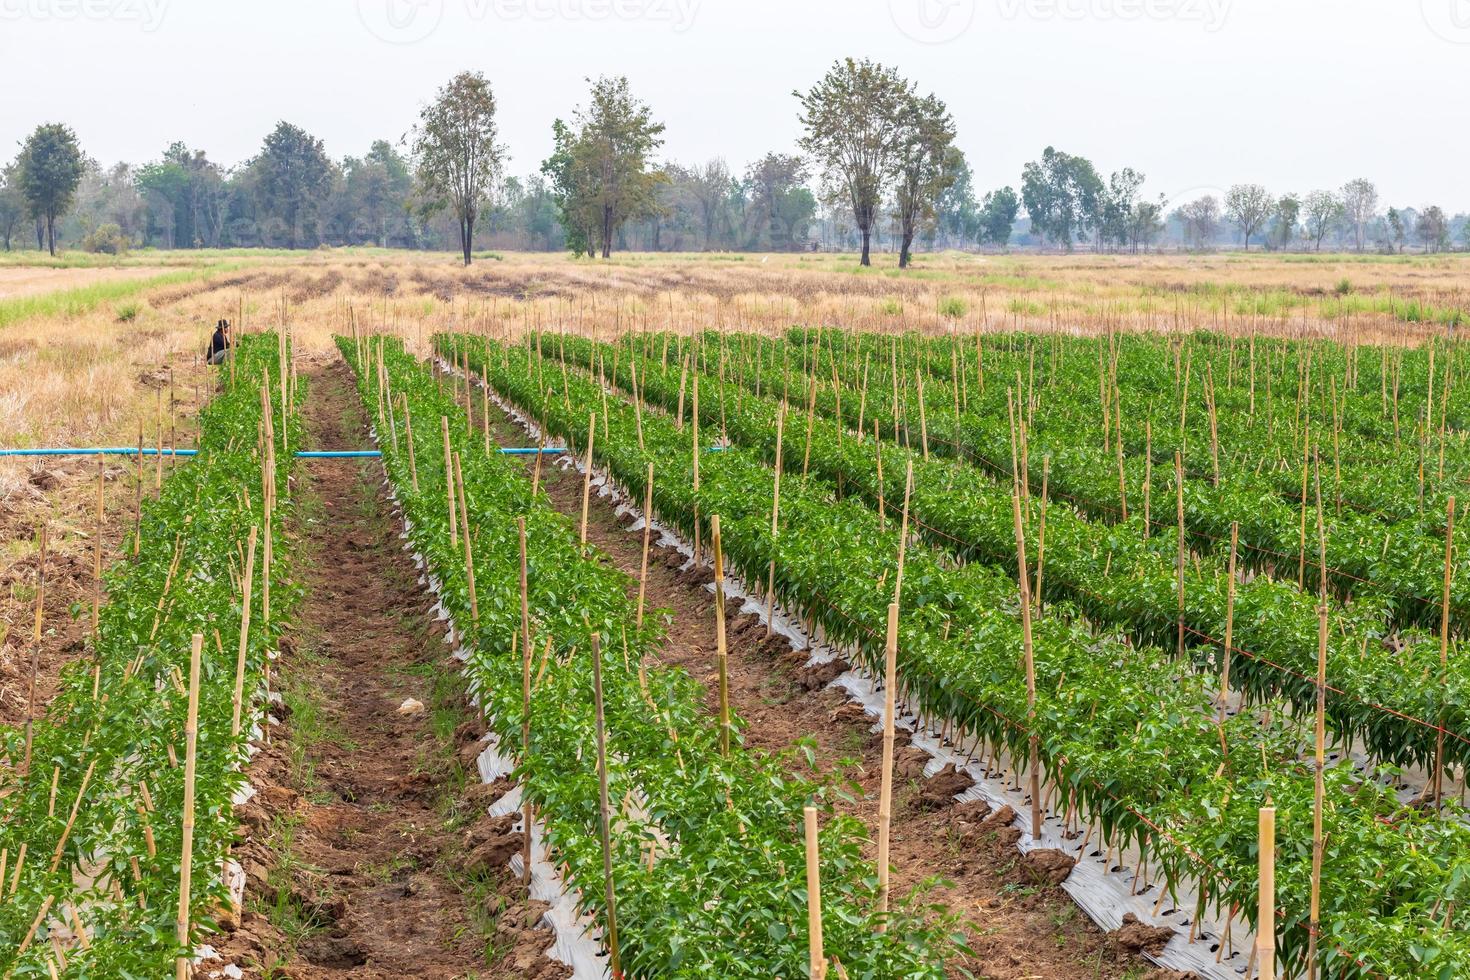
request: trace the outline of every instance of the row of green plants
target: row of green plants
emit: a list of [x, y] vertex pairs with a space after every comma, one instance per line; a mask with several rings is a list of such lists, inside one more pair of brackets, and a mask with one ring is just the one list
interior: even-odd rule
[[[342, 351], [357, 369], [362, 402], [377, 419], [376, 436], [415, 548], [438, 583], [442, 602], [466, 637], [469, 677], [503, 749], [520, 757], [516, 777], [545, 827], [545, 840], [584, 909], [605, 925], [593, 672], [594, 633], [599, 638], [607, 730], [613, 880], [622, 970], [627, 977], [803, 976], [808, 955], [803, 812], [806, 805], [826, 807], [838, 786], [799, 775], [800, 758], [773, 756], [742, 746], [738, 717], [731, 751], [722, 751], [720, 729], [704, 709], [704, 688], [684, 670], [657, 665], [667, 611], [650, 609], [640, 625], [628, 578], [580, 541], [574, 522], [557, 512], [516, 461], [485, 449], [452, 396], [394, 340], [340, 341]], [[821, 831], [821, 869], [826, 948], [852, 977], [941, 977], [955, 945], [948, 916], [906, 898], [886, 917], [877, 910], [873, 869], [860, 855], [866, 829], [848, 816], [831, 815]], [[463, 543], [451, 543], [441, 417], [448, 420], [453, 452], [459, 455], [472, 555], [468, 566]], [[534, 672], [529, 745], [522, 745], [523, 693], [518, 517], [526, 522], [527, 590]]]
[[[1203, 904], [1254, 918], [1257, 809], [1269, 798], [1281, 812], [1276, 936], [1285, 962], [1299, 972], [1306, 958], [1313, 777], [1303, 758], [1303, 729], [1282, 710], [1253, 711], [1217, 722], [1211, 685], [1172, 664], [1166, 654], [1088, 630], [1063, 605], [1034, 620], [1036, 704], [1029, 722], [1016, 584], [1009, 575], [978, 562], [956, 568], [941, 555], [912, 548], [904, 571], [899, 653], [903, 694], [910, 706], [950, 723], [966, 744], [972, 738], [1024, 759], [1032, 732], [1058, 808], [1083, 814], [1109, 844], [1146, 851], [1151, 878], [1172, 890], [1193, 881]], [[655, 464], [654, 500], [661, 517], [690, 536], [713, 512], [721, 515], [726, 556], [745, 581], [763, 582], [774, 562], [774, 591], [783, 606], [801, 611], [871, 671], [882, 663], [885, 613], [897, 570], [898, 528], [816, 476], [782, 480], [779, 532], [770, 533], [773, 472], [757, 455], [736, 447], [702, 457], [700, 490], [693, 490], [692, 430], [653, 410], [640, 412], [575, 369], [565, 371], [531, 351], [465, 337], [442, 339], [440, 347], [488, 374], [492, 386], [557, 437], [579, 446], [597, 412], [596, 460], [638, 497], [648, 462]], [[1454, 901], [1465, 890], [1466, 827], [1401, 805], [1390, 790], [1342, 765], [1327, 769], [1320, 965], [1331, 976], [1458, 976], [1470, 968], [1470, 951]]]
[[[1227, 568], [1216, 555], [1185, 562], [1183, 609], [1179, 607], [1178, 531], [1143, 537], [1137, 524], [1091, 522], [1063, 503], [1043, 501], [1038, 490], [1026, 503], [1028, 553], [1043, 554], [1042, 514], [1045, 510], [1043, 597], [1065, 597], [1095, 622], [1125, 629], [1137, 642], [1176, 648], [1180, 624], [1195, 665], [1219, 675], [1229, 600]], [[1470, 673], [1455, 650], [1449, 671], [1441, 672], [1437, 639], [1425, 633], [1405, 634], [1400, 650], [1384, 645], [1381, 608], [1365, 603], [1343, 606], [1334, 602], [1328, 651], [1328, 722], [1349, 746], [1357, 739], [1375, 758], [1390, 764], [1432, 766], [1437, 750], [1437, 724], [1447, 728], [1446, 758], [1455, 765], [1470, 762]], [[935, 546], [962, 558], [1014, 570], [1016, 559], [1011, 487], [978, 475], [964, 463], [841, 431], [837, 423], [793, 406], [786, 416], [786, 437], [780, 441], [786, 470], [807, 470], [875, 506], [881, 501], [892, 521], [904, 497], [906, 466], [913, 466], [912, 512], [917, 529]], [[1300, 715], [1315, 710], [1318, 643], [1318, 600], [1293, 584], [1263, 576], [1237, 583], [1233, 599], [1231, 681], [1251, 699], [1285, 698]], [[741, 389], [739, 369], [729, 369], [727, 382], [701, 373], [701, 422], [774, 461], [779, 400]], [[680, 411], [681, 372], [630, 350], [615, 358], [612, 346], [571, 337], [554, 341], [574, 365], [607, 371], [625, 392], [633, 391], [635, 370], [641, 395], [671, 414]], [[684, 398], [683, 410], [692, 414], [692, 398]]]
[[[1131, 457], [1151, 449], [1156, 462], [1167, 461], [1181, 448], [1189, 475], [1214, 477], [1213, 443], [1218, 442], [1221, 477], [1249, 476], [1290, 500], [1299, 500], [1303, 435], [1308, 431], [1329, 465], [1324, 483], [1331, 503], [1403, 519], [1420, 516], [1430, 528], [1443, 527], [1444, 497], [1470, 470], [1463, 439], [1453, 425], [1444, 443], [1445, 467], [1441, 477], [1437, 431], [1421, 447], [1402, 372], [1398, 434], [1383, 391], [1360, 374], [1369, 357], [1356, 358], [1356, 390], [1315, 360], [1320, 347], [1306, 347], [1315, 355], [1308, 366], [1283, 341], [1259, 341], [1254, 394], [1249, 383], [1247, 341], [1204, 335], [1174, 345], [1135, 335], [1093, 339], [999, 335], [981, 337], [989, 395], [980, 389], [980, 353], [973, 338], [894, 337], [851, 341], [845, 331], [793, 329], [794, 352], [774, 344], [770, 356], [810, 368], [825, 382], [833, 367], [846, 388], [857, 389], [865, 372], [876, 392], [875, 409], [886, 415], [895, 361], [901, 391], [915, 387], [915, 367], [926, 374], [927, 413], [938, 427], [953, 429], [953, 384], [965, 409], [1003, 411], [1005, 388], [1020, 378], [1023, 388], [1043, 393], [1038, 411], [1028, 414], [1039, 430], [1058, 416], [1076, 416], [1068, 425], [1091, 430], [1096, 446], [1110, 450], [1117, 432], [1103, 433], [1103, 390], [1122, 406], [1124, 446]], [[919, 424], [912, 403], [901, 423], [917, 441]], [[1294, 364], [1293, 376], [1269, 382], [1275, 362]], [[1421, 450], [1426, 456], [1424, 501], [1420, 502], [1418, 464]], [[1180, 402], [1187, 386], [1190, 403], [1180, 437]], [[1217, 403], [1213, 433], [1206, 400], [1210, 391]], [[1436, 391], [1436, 428], [1444, 391]], [[1442, 358], [1435, 382], [1448, 376]], [[1424, 391], [1414, 411], [1425, 411]], [[1059, 383], [1064, 391], [1059, 400], [1053, 390]]]
[[[105, 575], [107, 597], [89, 653], [64, 669], [59, 692], [31, 733], [28, 768], [25, 728], [0, 729], [1, 850], [6, 867], [0, 900], [0, 977], [50, 977], [52, 968], [71, 977], [152, 978], [173, 974], [175, 958], [189, 947], [176, 939], [183, 843], [187, 711], [192, 635], [203, 634], [197, 732], [197, 767], [189, 911], [193, 941], [206, 934], [229, 898], [221, 873], [236, 827], [232, 799], [245, 783], [243, 764], [267, 660], [299, 596], [290, 579], [290, 456], [277, 452], [278, 501], [273, 514], [270, 616], [265, 616], [264, 505], [261, 447], [263, 382], [279, 394], [278, 340], [273, 335], [250, 335], [237, 345], [235, 370], [220, 372], [221, 392], [200, 412], [199, 454], [170, 473], [158, 496], [142, 504], [140, 533], [123, 543], [127, 555]], [[246, 543], [252, 528], [261, 529], [251, 586], [242, 732], [232, 732]], [[300, 420], [274, 397], [271, 410], [276, 447], [300, 445]], [[90, 616], [90, 603], [72, 613]]]
[[[1309, 429], [1324, 458], [1334, 463], [1325, 481], [1330, 501], [1402, 519], [1418, 515], [1441, 528], [1445, 494], [1470, 472], [1470, 462], [1459, 426], [1453, 381], [1462, 357], [1457, 347], [1437, 346], [1433, 413], [1428, 431], [1421, 428], [1428, 405], [1428, 357], [1421, 351], [1408, 354], [1401, 348], [1357, 348], [1351, 355], [1330, 341], [1299, 345], [1261, 338], [1256, 341], [1204, 334], [1173, 345], [1137, 335], [1056, 341], [1023, 352], [1026, 362], [1009, 364], [1012, 379], [1018, 366], [1029, 385], [1035, 358], [1039, 385], [1048, 388], [1059, 374], [1076, 382], [1063, 410], [1079, 398], [1102, 446], [1100, 370], [1116, 376], [1117, 396], [1126, 424], [1123, 439], [1130, 454], [1145, 452], [1144, 421], [1152, 425], [1156, 458], [1166, 460], [1182, 448], [1191, 474], [1213, 474], [1212, 441], [1219, 441], [1222, 478], [1243, 472], [1260, 475], [1287, 499], [1300, 499], [1299, 473], [1304, 433]], [[951, 385], [961, 350], [974, 355], [973, 344], [961, 345], [959, 339], [911, 339], [916, 355], [934, 378]], [[1011, 338], [1002, 336], [989, 366], [1004, 371]], [[1178, 427], [1186, 374], [1191, 397], [1182, 440]], [[959, 378], [962, 389], [978, 370], [978, 354]], [[1420, 502], [1418, 470], [1422, 452], [1426, 466], [1424, 500]], [[1449, 421], [1441, 476], [1439, 425]], [[1213, 432], [1205, 398], [1213, 395], [1217, 408]], [[815, 342], [815, 333], [803, 333], [803, 344]], [[1404, 368], [1411, 356], [1418, 373]], [[1048, 401], [1047, 416], [1057, 409]]]
[[[1328, 484], [1332, 470], [1330, 460], [1319, 467], [1327, 509], [1327, 565], [1336, 593], [1383, 604], [1393, 624], [1438, 626], [1444, 555], [1441, 521], [1440, 537], [1418, 519], [1386, 524], [1368, 513], [1334, 510]], [[992, 378], [983, 400], [972, 394], [970, 410], [960, 409], [958, 429], [951, 395], [944, 396], [942, 412], [932, 404], [934, 387], [926, 387], [922, 421], [916, 386], [901, 390], [897, 428], [892, 411], [892, 389], [872, 388], [866, 404], [855, 389], [823, 381], [818, 373], [816, 410], [855, 427], [861, 415], [868, 431], [876, 418], [885, 437], [896, 431], [897, 441], [919, 449], [927, 429], [930, 455], [956, 454], [1010, 479], [1013, 440], [1006, 388], [1015, 376]], [[1284, 499], [1252, 474], [1237, 475], [1216, 485], [1206, 475], [1185, 478], [1185, 521], [1197, 549], [1221, 552], [1228, 546], [1231, 524], [1238, 523], [1242, 566], [1313, 587], [1318, 575], [1311, 558], [1310, 532], [1304, 537], [1302, 504]], [[1022, 392], [1017, 412], [1032, 415], [1024, 461], [1032, 490], [1041, 488], [1045, 476], [1051, 492], [1097, 518], [1116, 521], [1125, 513], [1116, 448], [1106, 452], [1096, 431], [1098, 411], [1055, 409], [1069, 400], [1085, 401], [1085, 377], [1046, 388], [1045, 403], [1054, 407], [1028, 412]], [[1158, 534], [1173, 526], [1173, 461], [1151, 460], [1125, 449], [1123, 468], [1128, 516]], [[808, 380], [788, 366], [784, 372], [773, 356], [765, 366], [727, 357], [726, 370], [756, 371], [765, 390], [794, 392], [792, 401], [806, 401]], [[1470, 615], [1470, 582], [1458, 575], [1452, 594], [1452, 628]], [[1457, 540], [1470, 533], [1462, 521]]]

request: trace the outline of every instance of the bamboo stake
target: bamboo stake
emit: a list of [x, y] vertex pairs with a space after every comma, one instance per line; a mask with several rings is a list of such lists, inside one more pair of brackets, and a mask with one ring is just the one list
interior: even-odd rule
[[38, 554], [33, 641], [28, 686], [23, 771], [29, 774], [31, 762], [34, 722], [36, 718], [36, 693], [39, 665], [39, 659], [43, 636], [44, 602], [46, 587], [46, 569], [49, 534], [47, 526], [43, 521], [38, 530]]
[[1236, 572], [1238, 545], [1238, 522], [1231, 522], [1231, 544], [1228, 561], [1227, 574], [1227, 598], [1226, 619], [1222, 660], [1221, 685], [1219, 699], [1219, 720], [1223, 723], [1226, 706], [1229, 696], [1233, 633], [1233, 617], [1236, 586]]
[[776, 449], [773, 462], [774, 469], [771, 520], [772, 554], [768, 569], [766, 638], [770, 637], [773, 631], [774, 615], [774, 592], [775, 552], [779, 528], [780, 483], [783, 466], [782, 450], [786, 405], [783, 399], [778, 408]]
[[449, 530], [451, 547], [457, 549], [459, 543], [457, 513], [454, 485], [455, 484], [452, 455], [447, 416], [441, 416], [441, 428], [443, 448], [444, 472], [446, 487], [446, 502], [449, 519]]
[[44, 920], [54, 901], [54, 896], [47, 896], [43, 901], [33, 922], [16, 951], [17, 957], [28, 949], [36, 934], [41, 924]]
[[140, 418], [139, 427], [138, 450], [136, 461], [136, 469], [134, 507], [135, 512], [133, 550], [134, 557], [139, 556], [141, 544], [141, 505], [143, 481], [143, 424]]
[[1259, 810], [1258, 832], [1259, 836], [1259, 881], [1256, 938], [1256, 956], [1260, 966], [1260, 978], [1271, 980], [1275, 979], [1275, 853], [1276, 831], [1275, 824], [1276, 810], [1269, 804]]
[[176, 941], [187, 951], [175, 960], [175, 980], [188, 980], [192, 973], [189, 936], [190, 924], [190, 899], [195, 819], [195, 782], [197, 759], [197, 725], [199, 701], [200, 662], [204, 637], [196, 632], [192, 637], [187, 717], [185, 730], [186, 750], [180, 870], [180, 891], [176, 925]]
[[[517, 519], [519, 549], [520, 621], [520, 644], [523, 656], [523, 764], [529, 761], [530, 723], [530, 659], [533, 653], [530, 640], [528, 588], [526, 520], [520, 515]], [[531, 880], [531, 805], [528, 800], [524, 805], [523, 883], [528, 890], [528, 903]]]
[[879, 911], [883, 916], [879, 923], [879, 932], [886, 931], [886, 916], [889, 906], [889, 877], [890, 828], [892, 811], [892, 786], [894, 762], [896, 697], [896, 664], [899, 606], [896, 601], [889, 604], [885, 648], [885, 664], [883, 732], [883, 750], [878, 818], [877, 865]]
[[416, 464], [416, 455], [410, 413], [406, 395], [401, 397], [405, 417], [405, 429], [412, 486], [415, 494], [419, 494], [419, 487]]
[[724, 585], [722, 541], [719, 515], [715, 514], [710, 517], [714, 575], [717, 657], [719, 688], [720, 741], [722, 754], [729, 756], [731, 739], [731, 723], [728, 672], [728, 654], [726, 634], [726, 611]]
[[74, 824], [96, 766], [96, 761], [92, 760], [85, 772], [62, 833], [59, 837], [48, 873], [55, 874], [60, 864], [67, 841]]
[[643, 623], [648, 571], [652, 515], [652, 505], [654, 474], [654, 463], [648, 462], [647, 467], [644, 508], [644, 522], [637, 608], [636, 626], [641, 629]]
[[615, 895], [610, 837], [610, 816], [604, 707], [601, 662], [600, 634], [594, 632], [591, 637], [596, 715], [596, 735], [599, 784], [600, 828], [604, 873], [604, 882], [607, 925], [606, 940], [610, 956], [610, 969], [614, 980], [622, 977], [618, 939]]
[[98, 466], [95, 537], [94, 542], [94, 556], [91, 624], [94, 637], [94, 652], [100, 617], [100, 601], [103, 528], [105, 519], [104, 506], [104, 464], [99, 456]]
[[590, 499], [590, 484], [593, 468], [593, 455], [597, 414], [592, 412], [589, 416], [589, 425], [584, 470], [584, 479], [582, 495], [579, 543], [585, 553], [587, 539]]
[[700, 516], [698, 497], [700, 486], [699, 406], [699, 374], [695, 373], [692, 380], [691, 445], [692, 467], [692, 487], [694, 494], [693, 514], [694, 520], [694, 568], [698, 567], [701, 561], [702, 548]]
[[252, 605], [252, 589], [258, 528], [252, 526], [248, 539], [247, 552], [242, 592], [242, 614], [233, 695], [233, 703], [231, 733], [232, 739], [239, 737], [241, 727], [244, 683]]
[[478, 605], [470, 526], [464, 487], [462, 467], [462, 456], [458, 453], [454, 453], [455, 478], [464, 542], [464, 557], [472, 620], [472, 628], [479, 630]]
[[1036, 731], [1036, 691], [1034, 653], [1032, 642], [1030, 580], [1025, 550], [1025, 540], [1022, 521], [1020, 495], [1013, 493], [1013, 520], [1017, 554], [1023, 634], [1023, 651], [1027, 680], [1029, 744], [1028, 757], [1031, 804], [1031, 832], [1033, 839], [1041, 839], [1041, 807], [1038, 766], [1039, 735]]
[[922, 375], [916, 366], [915, 372], [920, 420], [922, 457], [926, 462], [929, 458], [929, 447], [927, 433], [926, 408], [925, 404], [923, 380]]
[[823, 930], [820, 885], [819, 843], [816, 808], [808, 805], [804, 810], [806, 854], [809, 939], [809, 980], [825, 980], [827, 968], [823, 947]]
[[901, 520], [901, 527], [898, 550], [897, 565], [893, 602], [900, 602], [905, 562], [910, 501], [913, 484], [913, 462], [911, 458], [907, 461], [904, 498]]
[[1177, 654], [1182, 660], [1185, 648], [1185, 624], [1184, 620], [1185, 592], [1184, 580], [1187, 549], [1185, 535], [1182, 454], [1176, 450], [1175, 457], [1175, 474], [1177, 517]]
[[[1452, 562], [1455, 509], [1455, 498], [1452, 494], [1447, 500], [1447, 525], [1445, 535], [1445, 549], [1440, 634], [1441, 685], [1447, 685], [1449, 631], [1450, 623]], [[1434, 782], [1436, 810], [1442, 809], [1445, 728], [1442, 717], [1437, 731]]]

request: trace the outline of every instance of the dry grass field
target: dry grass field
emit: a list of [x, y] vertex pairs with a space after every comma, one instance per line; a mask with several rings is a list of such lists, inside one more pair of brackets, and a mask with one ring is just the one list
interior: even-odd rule
[[[886, 254], [865, 271], [848, 255], [626, 254], [598, 263], [559, 255], [491, 254], [465, 269], [451, 255], [366, 250], [291, 252], [164, 253], [115, 261], [93, 256], [34, 261], [15, 254], [0, 261], [0, 447], [137, 444], [190, 445], [193, 413], [211, 384], [200, 356], [215, 320], [226, 316], [250, 329], [288, 324], [302, 357], [329, 353], [333, 335], [357, 322], [400, 334], [422, 352], [434, 330], [449, 328], [512, 334], [526, 326], [559, 327], [603, 335], [629, 329], [724, 327], [776, 331], [801, 322], [888, 331], [1222, 329], [1412, 345], [1464, 313], [1470, 260], [1462, 256], [1268, 255], [925, 255], [902, 274]], [[35, 529], [47, 519], [56, 566], [89, 580], [96, 460], [62, 458], [0, 460], [0, 717], [13, 717], [34, 592]], [[133, 503], [129, 464], [114, 458], [102, 465], [111, 520], [105, 539], [115, 543]], [[56, 580], [46, 604], [58, 613], [90, 585]]]

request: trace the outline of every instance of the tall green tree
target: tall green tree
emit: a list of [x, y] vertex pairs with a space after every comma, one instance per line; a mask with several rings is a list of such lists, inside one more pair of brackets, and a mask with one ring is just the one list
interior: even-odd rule
[[323, 143], [300, 128], [283, 121], [266, 137], [261, 153], [249, 165], [254, 172], [259, 205], [263, 213], [284, 225], [287, 247], [294, 249], [304, 240], [313, 243], [319, 240], [318, 214], [331, 189], [334, 176], [334, 166], [325, 153]]
[[456, 216], [464, 265], [470, 265], [475, 221], [500, 175], [506, 151], [498, 141], [497, 103], [488, 80], [481, 73], [461, 72], [440, 89], [434, 101], [422, 111], [414, 146], [420, 180], [431, 208], [449, 206]]
[[1443, 209], [1437, 205], [1432, 205], [1425, 208], [1417, 217], [1415, 224], [1415, 232], [1427, 252], [1437, 252], [1448, 248], [1450, 240], [1449, 221]]
[[893, 69], [865, 59], [860, 61], [849, 58], [836, 63], [808, 93], [793, 93], [801, 105], [799, 120], [806, 130], [798, 145], [817, 160], [830, 189], [841, 189], [851, 204], [855, 224], [861, 236], [861, 265], [870, 265], [870, 240], [884, 194], [908, 135], [902, 114], [913, 96], [914, 87]]
[[744, 181], [749, 195], [747, 212], [750, 229], [748, 245], [757, 249], [781, 251], [795, 249], [806, 237], [808, 227], [816, 212], [817, 201], [804, 183], [807, 176], [806, 164], [799, 156], [776, 153], [769, 153], [748, 167]]
[[1137, 200], [1130, 211], [1128, 223], [1129, 227], [1128, 242], [1131, 252], [1138, 253], [1141, 248], [1145, 250], [1164, 229], [1165, 225], [1164, 213], [1166, 204], [1165, 197], [1161, 194], [1156, 201]]
[[1322, 240], [1343, 219], [1345, 211], [1342, 201], [1331, 191], [1320, 190], [1309, 193], [1305, 198], [1302, 207], [1305, 232], [1314, 241], [1314, 251], [1320, 251]]
[[17, 162], [12, 162], [0, 170], [0, 236], [3, 240], [4, 250], [10, 251], [14, 232], [26, 215], [26, 203], [20, 184], [20, 169]]
[[1271, 214], [1275, 203], [1270, 193], [1263, 185], [1251, 183], [1233, 185], [1227, 192], [1224, 203], [1225, 212], [1241, 231], [1244, 249], [1249, 251], [1251, 237], [1265, 222]]
[[1270, 239], [1276, 248], [1283, 249], [1289, 248], [1294, 237], [1301, 212], [1302, 203], [1295, 193], [1287, 193], [1278, 199], [1274, 206]]
[[587, 106], [576, 111], [575, 174], [582, 183], [582, 194], [597, 216], [596, 235], [602, 258], [610, 257], [616, 232], [630, 219], [652, 216], [657, 209], [656, 190], [665, 178], [652, 164], [651, 155], [663, 145], [664, 124], [654, 120], [650, 106], [632, 95], [626, 76], [603, 77], [592, 83], [591, 98]]
[[54, 257], [56, 220], [71, 206], [84, 171], [84, 161], [75, 133], [63, 124], [54, 123], [40, 125], [25, 142], [21, 156], [20, 185], [30, 215], [44, 225], [48, 250]]
[[995, 191], [985, 193], [978, 216], [979, 226], [978, 240], [983, 244], [988, 244], [1004, 249], [1009, 243], [1015, 221], [1020, 209], [1020, 201], [1014, 189], [1008, 185]]
[[1130, 245], [1134, 219], [1140, 201], [1139, 194], [1146, 175], [1127, 167], [1111, 175], [1102, 195], [1101, 218], [1096, 227], [1099, 246], [1110, 245], [1120, 249]]
[[412, 186], [412, 175], [408, 162], [387, 140], [376, 140], [363, 158], [346, 158], [342, 164], [343, 180], [336, 218], [342, 239], [351, 242], [369, 241], [387, 248], [395, 236], [406, 237], [405, 223]]
[[1076, 236], [1084, 234], [1100, 220], [1100, 207], [1104, 192], [1103, 183], [1091, 162], [1084, 157], [1072, 155], [1047, 146], [1039, 161], [1028, 162], [1023, 169], [1021, 198], [1033, 227], [1044, 239], [1049, 238], [1068, 251], [1072, 250]]
[[565, 230], [566, 244], [575, 256], [593, 255], [593, 242], [597, 239], [595, 206], [590, 194], [591, 177], [582, 172], [585, 162], [579, 155], [578, 146], [579, 136], [572, 126], [559, 118], [553, 121], [553, 153], [541, 165], [541, 172], [549, 182], [551, 195], [556, 206], [560, 223]]
[[979, 238], [979, 205], [974, 195], [973, 175], [963, 152], [958, 147], [950, 146], [945, 154], [946, 185], [939, 195], [936, 206], [936, 223], [939, 236], [947, 246]]
[[1339, 198], [1343, 209], [1343, 215], [1353, 228], [1356, 251], [1362, 251], [1366, 240], [1367, 227], [1376, 212], [1378, 197], [1376, 185], [1364, 178], [1357, 178], [1346, 183], [1343, 187]]
[[913, 239], [921, 229], [932, 227], [940, 196], [953, 178], [953, 173], [945, 168], [947, 151], [952, 147], [955, 134], [954, 123], [944, 102], [932, 94], [921, 97], [910, 93], [905, 99], [901, 112], [903, 134], [895, 160], [895, 211], [899, 226], [900, 244], [899, 266], [904, 269], [910, 264]]

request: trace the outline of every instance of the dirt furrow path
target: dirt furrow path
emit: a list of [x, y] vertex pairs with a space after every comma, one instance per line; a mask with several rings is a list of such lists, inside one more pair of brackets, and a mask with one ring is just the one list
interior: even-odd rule
[[[411, 558], [402, 548], [375, 460], [323, 460], [299, 471], [301, 556], [295, 575], [305, 594], [296, 616], [295, 639], [280, 660], [284, 721], [250, 769], [259, 796], [238, 811], [246, 840], [235, 849], [249, 879], [244, 919], [217, 947], [250, 978], [556, 977], [561, 969], [540, 956], [552, 934], [514, 929], [525, 917], [498, 851], [482, 848], [489, 798], [474, 768], [482, 726], [466, 699], [460, 674]], [[312, 364], [305, 413], [313, 449], [368, 448], [363, 414], [346, 365], [334, 357]]]

